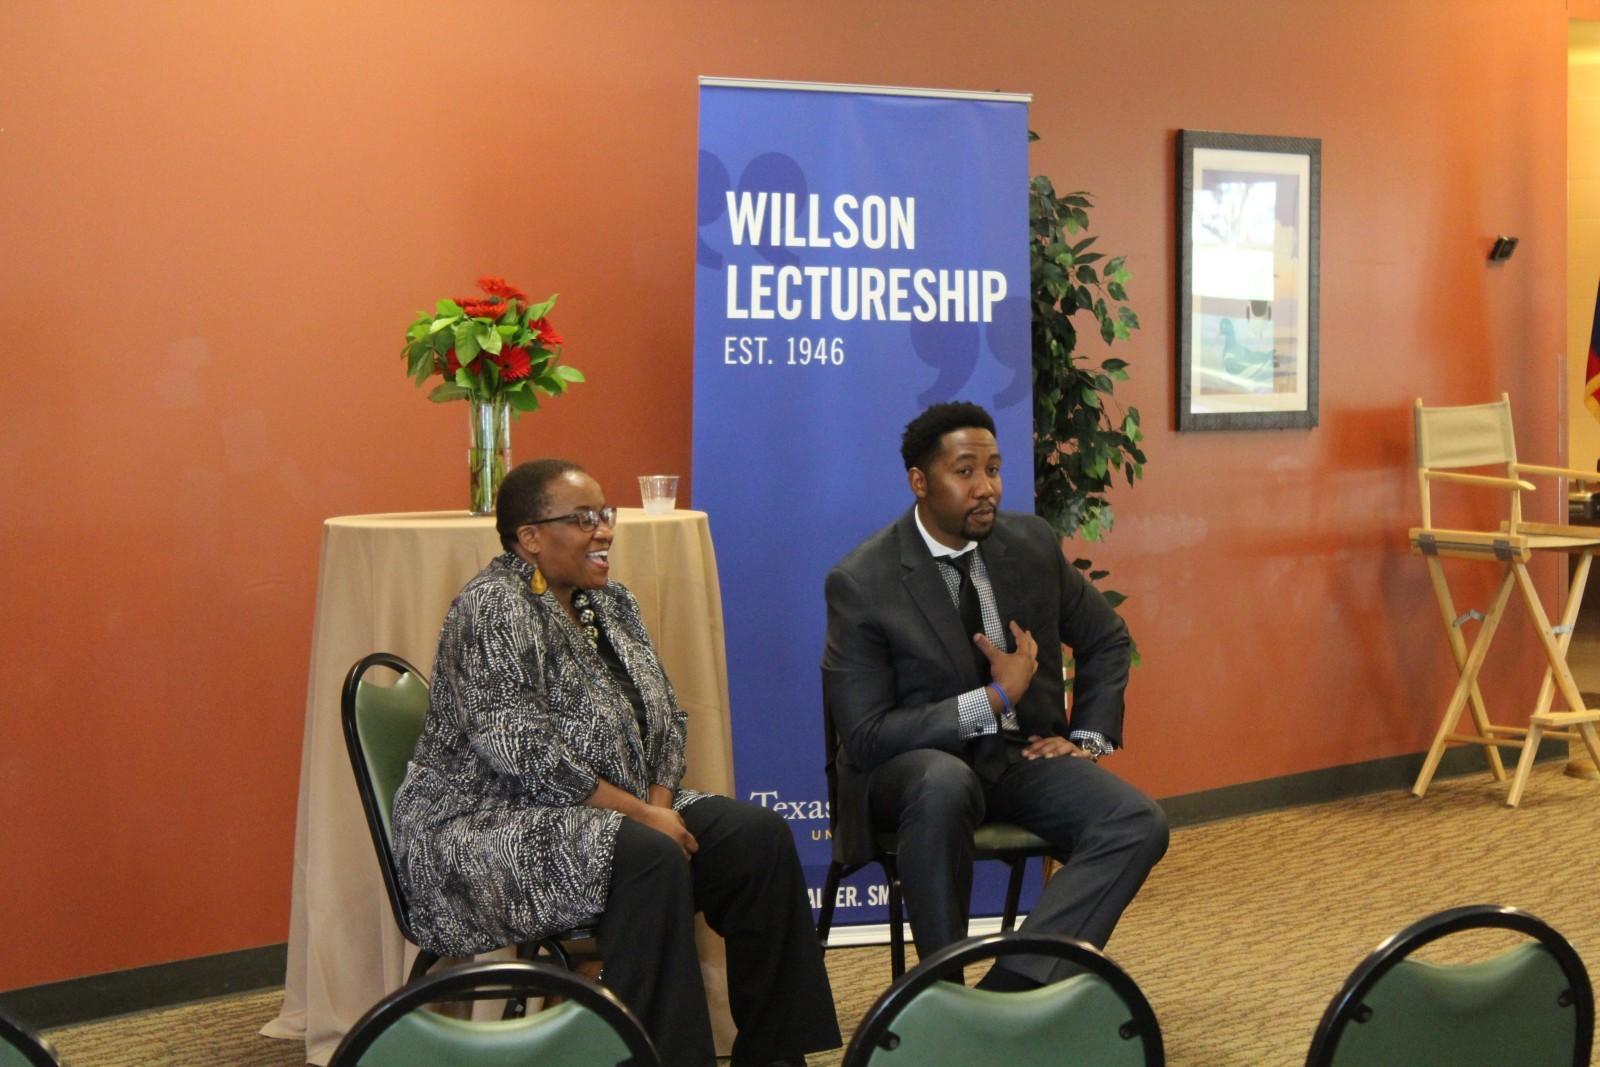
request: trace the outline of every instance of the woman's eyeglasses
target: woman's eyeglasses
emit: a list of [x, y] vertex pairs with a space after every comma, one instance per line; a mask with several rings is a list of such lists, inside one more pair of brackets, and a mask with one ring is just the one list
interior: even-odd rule
[[617, 511], [616, 507], [608, 505], [597, 510], [590, 508], [580, 508], [568, 514], [530, 521], [522, 525], [538, 525], [563, 521], [575, 523], [583, 532], [593, 532], [601, 523], [609, 529], [614, 529], [616, 525]]

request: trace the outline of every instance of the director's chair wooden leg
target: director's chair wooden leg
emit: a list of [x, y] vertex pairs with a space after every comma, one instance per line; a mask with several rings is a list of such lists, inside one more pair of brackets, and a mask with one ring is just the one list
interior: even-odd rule
[[1497, 591], [1490, 611], [1486, 616], [1467, 656], [1460, 677], [1440, 722], [1439, 726], [1412, 791], [1415, 796], [1422, 797], [1425, 793], [1447, 746], [1449, 737], [1476, 684], [1476, 679], [1505, 610], [1514, 582], [1513, 568], [1508, 567]]
[[[1579, 614], [1592, 560], [1592, 550], [1586, 550], [1581, 553], [1572, 575], [1567, 597], [1562, 612], [1557, 643], [1561, 661], [1565, 663]], [[1555, 689], [1555, 671], [1547, 665], [1533, 714], [1542, 714], [1550, 710]]]
[[1543, 729], [1538, 722], [1531, 722], [1523, 741], [1523, 746], [1507, 798], [1507, 805], [1514, 808], [1518, 805], [1538, 750]]
[[[1441, 560], [1436, 556], [1428, 556], [1426, 560], [1430, 577], [1441, 612], [1449, 645], [1459, 673], [1464, 671], [1468, 654], [1459, 619], [1444, 573]], [[1491, 737], [1490, 720], [1478, 686], [1474, 680], [1469, 690], [1470, 711], [1479, 735], [1487, 739]], [[1498, 746], [1483, 745], [1485, 757], [1494, 780], [1500, 782], [1507, 779]], [[1432, 770], [1427, 773], [1431, 780]]]
[[1578, 729], [1590, 758], [1595, 762], [1596, 766], [1600, 766], [1600, 734], [1598, 734], [1594, 723], [1585, 722], [1578, 725]]
[[[1547, 660], [1547, 671], [1570, 711], [1566, 715], [1587, 715], [1588, 711], [1566, 660], [1565, 651], [1570, 639], [1570, 631], [1557, 637], [1553, 632], [1531, 577], [1521, 561], [1513, 563], [1512, 567]], [[1543, 716], [1549, 712], [1548, 707], [1532, 716], [1517, 769], [1507, 801], [1508, 806], [1516, 807], [1519, 802], [1534, 760], [1544, 725]], [[1588, 746], [1594, 733], [1594, 722], [1600, 715], [1598, 710], [1591, 718], [1575, 721], [1565, 716], [1550, 721], [1576, 727]], [[1587, 567], [1580, 563], [1586, 580]]]

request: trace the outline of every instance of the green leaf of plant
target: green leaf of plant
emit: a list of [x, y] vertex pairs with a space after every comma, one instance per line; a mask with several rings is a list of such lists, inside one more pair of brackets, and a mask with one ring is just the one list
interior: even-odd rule
[[577, 368], [566, 365], [559, 365], [553, 370], [556, 375], [568, 382], [579, 383], [587, 381], [584, 376]]
[[455, 326], [460, 319], [459, 315], [454, 316], [438, 318], [433, 321], [429, 328], [429, 333], [434, 334], [451, 327]]
[[493, 355], [502, 352], [503, 342], [501, 336], [493, 325], [486, 323], [479, 323], [475, 332], [475, 338], [480, 349]]
[[[1119, 309], [1126, 301], [1126, 258], [1087, 251], [1097, 239], [1088, 232], [1093, 197], [1079, 190], [1059, 198], [1048, 176], [1036, 175], [1029, 182], [1028, 201], [1033, 363], [1035, 496], [1038, 511], [1059, 534], [1093, 543], [1111, 530], [1113, 515], [1104, 494], [1119, 470], [1127, 474], [1144, 461], [1137, 448], [1138, 418], [1132, 409], [1114, 416], [1104, 409], [1116, 382], [1128, 380], [1126, 360], [1101, 360], [1097, 369], [1077, 360], [1078, 313], [1090, 312], [1105, 344], [1132, 328]], [[1089, 575], [1093, 581], [1106, 575], [1098, 570]], [[1088, 569], [1086, 560], [1074, 564]]]
[[514, 409], [523, 412], [529, 412], [537, 410], [539, 406], [539, 398], [532, 388], [525, 388], [507, 392], [510, 402]]
[[464, 314], [464, 309], [450, 298], [443, 298], [437, 302], [435, 315], [442, 317], [454, 317], [458, 318]]
[[524, 317], [527, 320], [535, 320], [545, 317], [555, 305], [559, 294], [554, 294], [545, 301], [529, 307]]
[[453, 382], [441, 382], [429, 393], [428, 398], [431, 402], [440, 403], [465, 398], [470, 396], [471, 391]]
[[455, 346], [458, 361], [464, 368], [475, 360], [481, 349], [478, 339], [478, 324], [470, 320], [458, 322], [454, 330]]

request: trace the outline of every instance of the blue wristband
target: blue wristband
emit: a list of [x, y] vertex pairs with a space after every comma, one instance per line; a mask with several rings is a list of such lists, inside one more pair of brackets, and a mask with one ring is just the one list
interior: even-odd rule
[[997, 724], [1002, 723], [1004, 715], [1009, 715], [1014, 716], [1014, 709], [1009, 699], [1006, 695], [1003, 689], [996, 684], [991, 682], [986, 687], [993, 690], [1000, 700], [1004, 709], [1004, 714], [996, 714]]

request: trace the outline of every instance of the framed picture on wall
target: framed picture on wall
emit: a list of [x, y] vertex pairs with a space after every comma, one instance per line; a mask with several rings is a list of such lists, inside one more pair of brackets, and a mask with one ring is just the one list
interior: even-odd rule
[[1177, 430], [1292, 429], [1318, 425], [1318, 383], [1320, 139], [1179, 130], [1177, 355], [1178, 359]]

